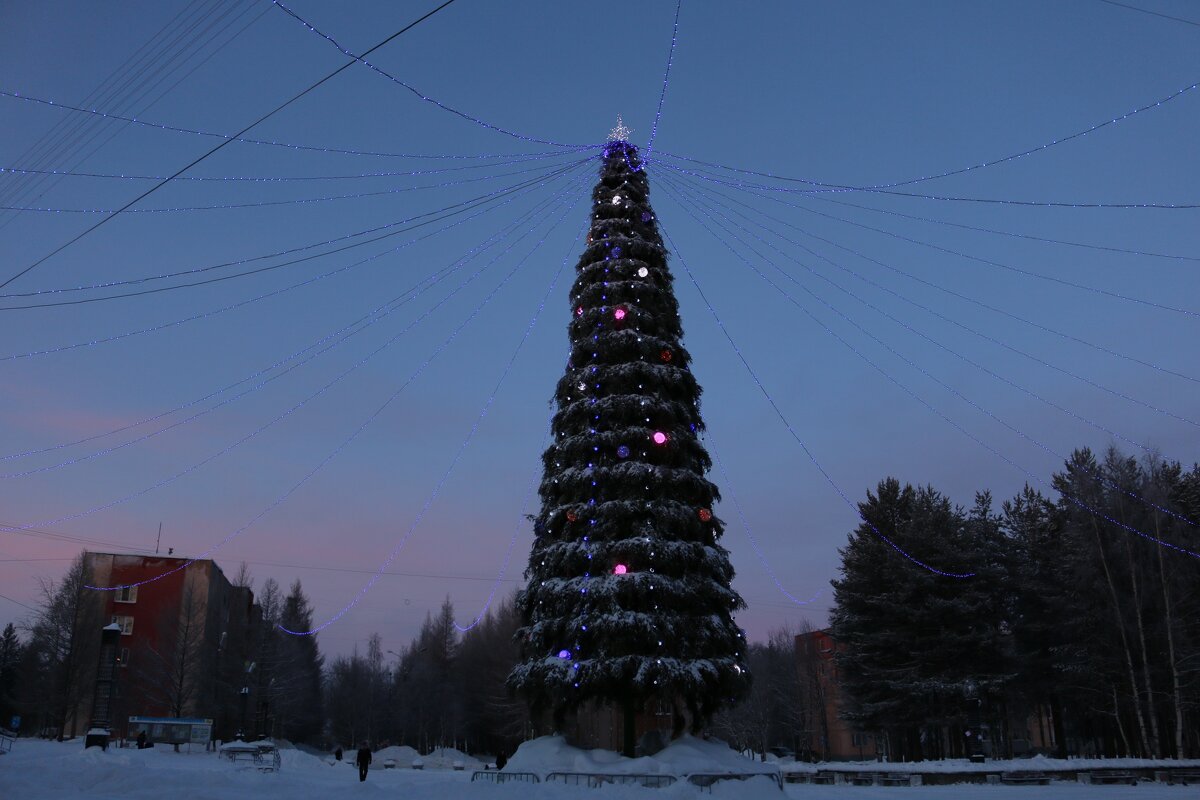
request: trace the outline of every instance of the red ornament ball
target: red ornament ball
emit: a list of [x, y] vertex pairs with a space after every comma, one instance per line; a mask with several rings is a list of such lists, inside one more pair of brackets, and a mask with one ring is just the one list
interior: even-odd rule
[[576, 513], [573, 511], [568, 511], [566, 515], [568, 521], [572, 523], [577, 521], [578, 518]]
[[698, 509], [698, 515], [700, 520], [706, 522], [710, 521], [713, 517], [712, 513], [709, 509], [705, 508]]
[[668, 349], [663, 349], [660, 354], [660, 357], [663, 362], [666, 363], [671, 361], [673, 357], [673, 353]]

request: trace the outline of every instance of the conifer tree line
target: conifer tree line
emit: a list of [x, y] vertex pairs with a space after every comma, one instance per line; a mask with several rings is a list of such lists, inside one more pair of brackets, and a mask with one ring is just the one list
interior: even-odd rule
[[[849, 534], [835, 588], [829, 631], [838, 647], [833, 663], [815, 648], [811, 625], [773, 631], [767, 641], [748, 645], [743, 662], [754, 677], [742, 702], [715, 715], [708, 730], [736, 747], [761, 753], [780, 748], [814, 760], [829, 757], [829, 730], [835, 713], [896, 761], [965, 756], [973, 750], [968, 732], [983, 733], [985, 751], [997, 757], [1016, 755], [1040, 740], [1047, 755], [1200, 757], [1200, 560], [1184, 551], [1200, 552], [1200, 466], [1081, 449], [1053, 476], [1054, 498], [1029, 487], [999, 504], [984, 490], [964, 509], [935, 488], [884, 479], [859, 504], [864, 517], [899, 548], [944, 572], [975, 574], [960, 580], [929, 572], [901, 556], [865, 523]], [[257, 702], [247, 711], [249, 732], [331, 746], [404, 744], [426, 753], [441, 745], [475, 753], [509, 752], [536, 731], [526, 703], [505, 682], [522, 661], [523, 619], [517, 594], [498, 603], [465, 634], [456, 630], [454, 608], [448, 598], [408, 645], [387, 651], [378, 634], [350, 654], [324, 662], [316, 638], [281, 635], [277, 623], [294, 630], [311, 628], [311, 608], [298, 581], [286, 592], [268, 579], [256, 594], [263, 621], [249, 641], [229, 645], [246, 656], [222, 668], [204, 690], [221, 699], [217, 713], [234, 730], [241, 720], [236, 688], [249, 683]], [[60, 580], [44, 584], [40, 610], [23, 629], [9, 624], [0, 635], [0, 720], [21, 713], [25, 732], [56, 728], [81, 693], [82, 665], [97, 654], [72, 631], [95, 627], [83, 601], [87, 578], [80, 559]], [[234, 583], [251, 584], [245, 570]]]
[[[860, 730], [877, 734], [893, 760], [960, 756], [971, 752], [969, 731], [982, 731], [993, 755], [1008, 755], [1030, 736], [1053, 744], [1049, 753], [1147, 757], [1195, 757], [1200, 754], [1200, 560], [1187, 552], [1200, 553], [1200, 470], [1152, 457], [1137, 460], [1111, 448], [1100, 457], [1084, 448], [1075, 452], [1052, 480], [1058, 496], [1052, 500], [1029, 486], [996, 507], [988, 491], [978, 493], [971, 508], [957, 507], [932, 486], [915, 488], [888, 477], [860, 505], [860, 513], [900, 548], [941, 571], [976, 573], [961, 581], [931, 573], [903, 558], [864, 523], [848, 537], [835, 590], [829, 630], [842, 649], [836, 660], [844, 717]], [[1127, 529], [1153, 536], [1161, 545]]]

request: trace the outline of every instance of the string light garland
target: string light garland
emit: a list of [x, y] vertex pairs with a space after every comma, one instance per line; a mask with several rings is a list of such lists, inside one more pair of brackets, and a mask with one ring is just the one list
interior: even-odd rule
[[[495, 206], [486, 208], [434, 231], [415, 238], [383, 252], [287, 286], [232, 304], [158, 325], [137, 329], [123, 333], [50, 348], [0, 356], [0, 362], [54, 354], [118, 341], [135, 336], [156, 332], [190, 322], [206, 319], [236, 309], [321, 281], [355, 268], [385, 255], [397, 252], [421, 241], [431, 238], [505, 206], [515, 201], [519, 195], [514, 194]], [[110, 432], [118, 432], [158, 418], [154, 417]], [[209, 395], [196, 402], [200, 402], [214, 395]], [[0, 461], [14, 456], [4, 457], [0, 456]], [[186, 405], [173, 410], [182, 410]], [[72, 444], [89, 440], [83, 439]]]
[[667, 92], [670, 72], [677, 43], [680, 13], [683, 0], [677, 0], [670, 47], [667, 64], [664, 74], [660, 96], [651, 132], [643, 158], [637, 168], [643, 170], [649, 165], [654, 143], [657, 133]]
[[321, 31], [279, 0], [272, 0], [272, 3], [313, 33], [327, 41], [341, 53], [410, 92], [424, 102], [429, 103], [441, 110], [445, 111], [497, 133], [528, 142], [566, 148], [583, 147], [587, 145], [562, 143], [521, 134], [496, 125], [456, 109], [432, 97], [426, 95], [420, 90], [398, 78], [389, 72], [366, 60], [364, 57], [379, 46], [358, 56], [341, 45], [331, 36]]
[[660, 151], [662, 155], [685, 161], [741, 174], [747, 174], [776, 180], [801, 183], [816, 187], [848, 191], [869, 191], [899, 187], [957, 175], [1002, 164], [1044, 151], [1060, 144], [1079, 138], [1147, 111], [1158, 108], [1200, 87], [1200, 82], [1195, 82], [1178, 90], [1170, 95], [1089, 127], [1049, 141], [1039, 146], [980, 163], [933, 174], [890, 183], [882, 183], [869, 186], [858, 186], [824, 182], [738, 168]]
[[[499, 570], [493, 582], [488, 596], [481, 609], [470, 624], [461, 627], [455, 620], [454, 626], [461, 633], [466, 633], [479, 624], [487, 614], [510, 563], [511, 555], [518, 535], [525, 521], [529, 502], [533, 496], [538, 483], [540, 468], [535, 468], [525, 491], [523, 501]], [[549, 428], [542, 442], [543, 449], [552, 437]]]
[[[892, 290], [881, 287], [859, 274], [764, 226], [747, 216], [739, 213], [744, 218], [759, 225], [781, 239], [810, 253], [840, 270], [848, 273], [912, 305], [991, 343], [1108, 394], [1189, 425], [1200, 428], [1200, 423], [1092, 380], [970, 327]], [[1073, 418], [1149, 453], [1156, 453], [1157, 449], [1136, 441], [1074, 412], [999, 374], [935, 340], [882, 310], [797, 260], [791, 260], [836, 288], [913, 333], [988, 375]], [[792, 258], [777, 247], [720, 213], [708, 208], [709, 213], [716, 213], [728, 222], [782, 255]], [[1061, 454], [1047, 450], [1064, 461], [1066, 457]], [[778, 270], [787, 277], [795, 282], [786, 272]]]
[[[389, 232], [364, 241], [356, 242], [321, 253], [269, 266], [204, 280], [151, 289], [90, 298], [0, 307], [0, 312], [100, 302], [195, 287], [260, 273], [304, 262], [375, 242], [433, 223], [491, 201], [514, 190], [511, 186], [470, 200], [450, 205], [436, 211], [423, 213], [410, 218], [373, 229], [369, 232], [388, 229], [417, 220], [425, 220], [409, 227]], [[205, 272], [232, 265], [228, 263], [189, 270], [185, 272], [117, 282], [109, 282], [108, 286], [135, 284], [200, 272]], [[517, 185], [517, 191], [580, 168], [581, 163], [573, 166], [556, 170], [549, 177], [536, 179]], [[245, 259], [230, 263], [242, 264], [266, 259], [282, 254], [277, 253]], [[321, 246], [317, 244], [293, 248], [283, 253], [299, 252]], [[72, 291], [76, 289], [59, 289], [55, 290], [43, 290], [32, 294]], [[335, 239], [339, 241], [362, 235], [364, 231]], [[428, 218], [445, 211], [444, 216]]]
[[[0, 530], [18, 530], [37, 527], [47, 527], [94, 514], [125, 503], [170, 484], [219, 458], [293, 413], [324, 392], [392, 344], [452, 297], [453, 293], [437, 306], [431, 308], [382, 345], [357, 362], [319, 390], [262, 426], [219, 451], [185, 469], [136, 492], [81, 512], [61, 516], [55, 519], [18, 526], [0, 525]], [[196, 560], [201, 560], [260, 519], [285, 500], [352, 441], [409, 385], [416, 380], [440, 353], [444, 351], [509, 281], [546, 238], [542, 238], [480, 302], [450, 335], [394, 393], [350, 436], [309, 473], [264, 511], [244, 526], [228, 536]], [[515, 243], [478, 271], [476, 275], [513, 248]], [[157, 580], [172, 572], [168, 572], [142, 582]], [[561, 218], [550, 226], [552, 231], [559, 223]], [[467, 284], [465, 280], [454, 293]]]
[[755, 383], [792, 437], [800, 446], [810, 460], [848, 507], [874, 531], [877, 536], [894, 550], [908, 560], [928, 571], [948, 578], [963, 579], [974, 577], [975, 573], [955, 573], [938, 569], [918, 559], [907, 552], [884, 534], [860, 513], [856, 505], [844, 492], [799, 436], [778, 405], [762, 383], [700, 287], [694, 275], [684, 260], [680, 250], [664, 228], [662, 233], [723, 334]]
[[[164, 180], [157, 183], [115, 211], [12, 275], [0, 284], [0, 289], [10, 284], [84, 238], [161, 188], [177, 177], [227, 146], [231, 140], [225, 140], [194, 159]], [[355, 62], [351, 61], [329, 73], [255, 120], [238, 132], [235, 136], [240, 136], [281, 111], [339, 74]], [[441, 5], [384, 39], [365, 52], [364, 56], [382, 47], [454, 2], [456, 0], [446, 0]]]
[[[467, 435], [447, 468], [426, 500], [421, 510], [406, 532], [393, 548], [379, 569], [360, 590], [356, 596], [339, 611], [324, 622], [306, 631], [291, 630], [277, 624], [278, 629], [285, 633], [298, 636], [313, 635], [335, 623], [358, 604], [380, 578], [415, 531], [434, 502], [482, 423], [540, 317], [562, 274], [572, 251], [584, 233], [582, 228], [576, 235], [554, 274], [549, 287], [541, 299], [533, 315], [496, 384]], [[577, 204], [578, 200], [572, 202], [550, 229], [555, 229]], [[534, 251], [546, 240], [543, 236]]]
[[[1068, 457], [1022, 431], [944, 382], [879, 338], [872, 334], [834, 306], [807, 288], [735, 234], [731, 234], [737, 241], [798, 286], [807, 294], [868, 337], [929, 379], [1015, 434], [1062, 461], [1069, 461]], [[735, 248], [715, 234], [712, 234], [754, 272], [830, 335], [857, 355], [891, 382], [929, 410], [950, 424], [957, 430], [1001, 459], [1049, 488], [1053, 488], [1051, 483], [1033, 474], [1001, 454], [995, 449], [967, 431], [902, 383], [822, 322], [785, 290], [760, 271]], [[1008, 380], [918, 331], [826, 278], [831, 284], [915, 334], [996, 378], [1039, 399], [1037, 394]], [[1194, 522], [1099, 476], [1090, 476], [1116, 490], [1155, 509], [1194, 526]], [[1043, 401], [1081, 421], [1091, 421], [1048, 401]], [[1166, 543], [1159, 539], [1132, 528], [1126, 528], [1161, 545]], [[818, 277], [823, 277], [797, 259], [791, 260]], [[1120, 435], [1098, 425], [1101, 429], [1123, 439]], [[685, 208], [686, 212], [699, 222], [700, 218]], [[712, 220], [713, 209], [709, 208], [707, 219]], [[759, 240], [782, 254], [779, 250], [760, 238]], [[724, 226], [717, 223], [724, 231], [729, 232]], [[715, 213], [728, 221], [719, 211]]]
[[[307, 205], [348, 200], [389, 196], [430, 189], [438, 189], [500, 179], [543, 170], [543, 164], [535, 167], [492, 175], [472, 177], [438, 184], [431, 184], [316, 197], [208, 205], [149, 208], [133, 208], [126, 210], [125, 214], [151, 214], [178, 213], [219, 210], [237, 210], [295, 205]], [[11, 211], [23, 213], [76, 214], [113, 214], [118, 210], [111, 208], [73, 208], [0, 205], [0, 211]]]
[[[761, 566], [780, 592], [793, 604], [803, 606], [813, 603], [823, 593], [819, 588], [808, 600], [802, 600], [794, 595], [784, 587], [758, 543], [743, 509], [715, 443], [712, 434], [708, 432], [705, 438], [713, 457], [721, 472], [724, 490], [732, 501], [743, 531], [758, 557]], [[708, 509], [701, 509], [700, 518], [704, 521], [711, 521], [712, 515]], [[708, 512], [707, 519], [702, 512]]]
[[[139, 437], [111, 447], [49, 465], [14, 473], [0, 474], [0, 480], [24, 477], [82, 463], [119, 451], [190, 423], [257, 391], [285, 375], [344, 343], [431, 289], [439, 282], [452, 275], [497, 241], [502, 241], [526, 220], [541, 210], [539, 206], [532, 209], [507, 228], [469, 251], [466, 255], [421, 283], [368, 313], [354, 322], [268, 368], [254, 374], [260, 376], [306, 352], [311, 354], [249, 388], [189, 417]], [[473, 275], [452, 293], [451, 297], [471, 282], [504, 253]], [[413, 324], [417, 324], [451, 298], [447, 297]], [[320, 394], [338, 382], [353, 370], [349, 370], [322, 389]], [[75, 442], [35, 451], [42, 452], [60, 449], [80, 442]], [[110, 436], [113, 431], [90, 437], [82, 441]], [[159, 419], [179, 409], [157, 415], [150, 419]], [[122, 427], [126, 430], [144, 423], [136, 423]], [[330, 340], [334, 342], [319, 350], [315, 349]], [[248, 378], [238, 382], [234, 386], [248, 382]], [[393, 343], [394, 339], [379, 350], [385, 349]], [[302, 404], [309, 402], [318, 395], [306, 399]], [[8, 456], [0, 459], [7, 460], [17, 456]], [[196, 405], [197, 400], [184, 406]]]
[[[299, 151], [348, 156], [423, 160], [481, 160], [503, 158], [519, 154], [505, 153], [467, 154], [423, 153], [403, 153], [391, 151], [378, 151], [292, 143], [283, 141], [257, 139], [154, 122], [74, 105], [10, 90], [0, 89], [0, 96], [68, 111], [165, 131], [221, 139], [248, 145], [275, 147]], [[568, 152], [574, 149], [581, 151], [602, 149], [602, 144], [564, 146], [558, 153]]]
[[[832, 240], [818, 235], [755, 209], [756, 213], [776, 223], [797, 231], [810, 238], [840, 249], [917, 283], [1041, 331], [1120, 359], [1192, 382], [1200, 383], [1200, 378], [1195, 377], [1095, 343], [1040, 323], [925, 279]], [[852, 221], [830, 216], [775, 197], [752, 195], [824, 217], [856, 225]], [[873, 286], [932, 313], [937, 313], [853, 271], [844, 270]], [[702, 188], [698, 184], [690, 183], [697, 188]]]
[[[879, 228], [832, 215], [799, 204], [783, 203], [817, 216], [834, 220], [939, 252], [1006, 270], [1023, 276], [1089, 292], [1107, 297], [1192, 317], [1200, 317], [1200, 312], [1159, 303], [1052, 276], [1044, 275], [998, 261], [968, 254]], [[677, 170], [682, 173], [709, 180], [706, 176], [687, 170]], [[765, 199], [771, 199], [759, 194]]]
[[[184, 175], [174, 179], [179, 182], [254, 183], [278, 183], [368, 179], [398, 177], [415, 177], [489, 168], [557, 158], [570, 154], [582, 152], [592, 148], [576, 148], [549, 152], [520, 154], [506, 160], [490, 164], [478, 164], [432, 169], [401, 171], [385, 171], [332, 175], [268, 176], [227, 175], [223, 176], [198, 176]], [[87, 172], [9, 167], [0, 167], [0, 174], [30, 175], [135, 181], [164, 181], [167, 176], [157, 175], [126, 174]], [[501, 158], [501, 156], [481, 156], [481, 158]]]

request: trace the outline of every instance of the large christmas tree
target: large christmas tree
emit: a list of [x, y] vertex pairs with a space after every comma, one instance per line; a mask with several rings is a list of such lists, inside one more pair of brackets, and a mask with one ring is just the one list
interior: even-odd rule
[[552, 712], [558, 728], [567, 714], [592, 701], [624, 711], [624, 750], [632, 755], [635, 715], [654, 700], [673, 710], [676, 735], [687, 725], [697, 731], [717, 710], [737, 700], [748, 687], [744, 638], [732, 615], [745, 604], [730, 585], [734, 574], [726, 550], [718, 544], [724, 527], [711, 511], [719, 490], [704, 476], [712, 463], [700, 439], [699, 386], [691, 373], [670, 273], [639, 154], [619, 125], [604, 151], [599, 181], [593, 192], [592, 224], [571, 294], [570, 357], [555, 394], [554, 441], [545, 452], [541, 499], [525, 589], [519, 594], [523, 659], [510, 676], [510, 685], [528, 699], [536, 714]]

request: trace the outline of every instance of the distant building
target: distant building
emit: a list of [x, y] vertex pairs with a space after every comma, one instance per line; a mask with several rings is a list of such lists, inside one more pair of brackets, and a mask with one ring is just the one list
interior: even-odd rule
[[796, 636], [795, 644], [800, 674], [808, 677], [811, 688], [809, 694], [816, 711], [815, 729], [807, 742], [808, 753], [797, 753], [797, 757], [810, 757], [822, 760], [875, 760], [883, 750], [876, 734], [856, 730], [840, 716], [841, 700], [839, 679], [835, 655], [839, 647], [827, 630], [813, 630]]
[[89, 595], [107, 632], [93, 631], [101, 654], [79, 702], [76, 719], [111, 726], [114, 736], [125, 737], [129, 716], [212, 718], [215, 738], [231, 739], [241, 727], [248, 697], [243, 693], [253, 638], [262, 617], [249, 588], [233, 586], [214, 561], [90, 552], [83, 555], [92, 585], [128, 587], [111, 591], [95, 591]]

